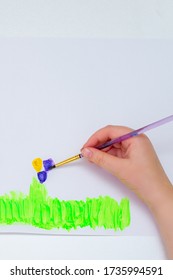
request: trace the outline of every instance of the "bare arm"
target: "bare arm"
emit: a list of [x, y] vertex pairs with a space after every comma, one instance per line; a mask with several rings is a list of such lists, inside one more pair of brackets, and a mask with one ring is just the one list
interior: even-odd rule
[[87, 158], [92, 162], [107, 170], [109, 172], [115, 176], [136, 194], [150, 209], [157, 223], [165, 245], [168, 256], [168, 258], [173, 259], [173, 189], [172, 185], [164, 171], [164, 170], [161, 164], [149, 139], [144, 134], [127, 140], [101, 151], [94, 148], [92, 148], [114, 138], [118, 137], [131, 131], [130, 128], [118, 126], [108, 126], [101, 129], [92, 135], [83, 147], [82, 152], [83, 156]]
[[152, 213], [158, 225], [159, 230], [164, 242], [167, 253], [167, 255], [169, 259], [173, 259], [173, 188], [170, 184], [170, 187], [168, 188], [163, 185], [162, 187], [164, 192], [160, 193], [160, 202], [153, 202], [153, 203], [150, 207]]

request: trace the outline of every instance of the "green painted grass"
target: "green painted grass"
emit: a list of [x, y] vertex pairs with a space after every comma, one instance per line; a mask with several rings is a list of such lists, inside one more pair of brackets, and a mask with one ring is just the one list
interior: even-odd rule
[[58, 229], [62, 228], [67, 230], [81, 228], [89, 226], [90, 228], [94, 229], [98, 227], [107, 229], [122, 230], [130, 225], [130, 209], [129, 200], [125, 198], [121, 200], [120, 204], [116, 201], [108, 196], [95, 198], [88, 198], [84, 201], [80, 200], [71, 200], [65, 201], [49, 197], [45, 186], [39, 183], [36, 178], [33, 178], [28, 195], [21, 193], [11, 192], [0, 197], [0, 224], [4, 224], [11, 225], [15, 223], [26, 224], [49, 230], [54, 228]]

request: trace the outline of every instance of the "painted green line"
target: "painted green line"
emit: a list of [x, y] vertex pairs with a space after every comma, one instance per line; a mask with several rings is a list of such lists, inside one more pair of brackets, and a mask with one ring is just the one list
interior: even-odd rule
[[120, 203], [108, 196], [95, 198], [88, 198], [84, 201], [80, 200], [71, 200], [65, 201], [49, 197], [46, 189], [44, 185], [39, 183], [36, 178], [33, 178], [30, 188], [29, 194], [25, 195], [22, 193], [11, 192], [0, 197], [0, 224], [11, 225], [15, 223], [26, 224], [49, 230], [54, 228], [58, 229], [62, 228], [67, 230], [81, 228], [88, 226], [93, 229], [104, 227], [106, 229], [122, 230], [130, 225], [130, 204], [127, 198], [122, 199]]

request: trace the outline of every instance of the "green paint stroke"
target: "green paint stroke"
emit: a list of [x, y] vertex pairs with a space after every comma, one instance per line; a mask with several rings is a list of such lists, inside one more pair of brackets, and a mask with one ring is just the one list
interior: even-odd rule
[[116, 201], [108, 196], [95, 198], [87, 198], [86, 201], [78, 200], [71, 200], [65, 201], [49, 197], [46, 189], [44, 185], [39, 183], [34, 177], [30, 186], [29, 196], [22, 193], [11, 192], [8, 195], [0, 196], [0, 224], [6, 224], [10, 225], [14, 223], [19, 223], [32, 225], [36, 227], [49, 230], [55, 228], [62, 228], [67, 230], [81, 228], [89, 226], [93, 229], [97, 227], [103, 227], [106, 229], [122, 230], [130, 225], [130, 211], [129, 200], [125, 198], [121, 200], [120, 205]]

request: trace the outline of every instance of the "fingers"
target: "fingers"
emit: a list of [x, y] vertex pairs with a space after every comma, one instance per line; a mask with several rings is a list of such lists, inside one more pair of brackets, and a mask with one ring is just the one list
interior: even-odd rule
[[115, 156], [106, 153], [97, 149], [89, 147], [90, 148], [86, 147], [88, 148], [83, 148], [81, 151], [82, 155], [90, 161], [101, 167], [105, 169], [114, 175], [118, 177], [119, 177], [119, 170], [120, 172], [122, 168], [125, 162], [124, 163], [124, 159], [120, 158], [116, 158]]
[[95, 132], [87, 141], [84, 145], [83, 148], [88, 147], [94, 147], [106, 142], [112, 139], [123, 135], [132, 131], [132, 129], [126, 127], [120, 126], [115, 126], [109, 125]]

